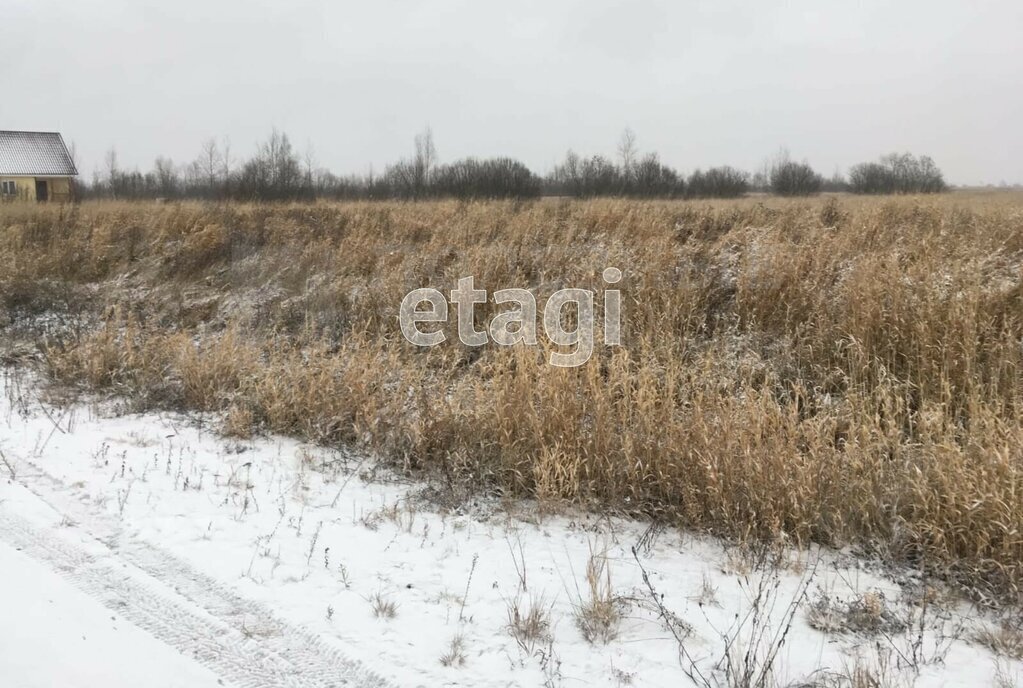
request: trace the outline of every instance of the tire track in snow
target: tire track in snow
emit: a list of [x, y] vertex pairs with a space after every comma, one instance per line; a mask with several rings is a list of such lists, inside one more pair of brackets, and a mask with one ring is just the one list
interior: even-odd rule
[[[58, 511], [70, 512], [79, 524], [78, 529], [102, 544], [105, 555], [98, 557], [62, 539], [55, 529], [38, 526], [0, 506], [0, 538], [53, 568], [79, 588], [167, 644], [212, 669], [227, 682], [245, 688], [309, 687], [316, 688], [391, 688], [392, 684], [332, 646], [321, 635], [279, 619], [261, 604], [245, 598], [171, 554], [144, 541], [125, 534], [120, 524], [104, 513], [99, 513], [72, 499], [64, 500]], [[18, 474], [19, 483], [52, 507], [49, 497], [40, 492], [40, 479], [56, 491], [66, 489], [63, 483], [34, 464], [23, 459], [19, 463], [30, 466], [37, 475]], [[149, 585], [124, 570], [126, 563], [154, 580]], [[94, 523], [104, 532], [98, 538], [85, 527]], [[175, 592], [167, 594], [158, 593], [160, 584]], [[30, 476], [38, 479], [28, 484]]]

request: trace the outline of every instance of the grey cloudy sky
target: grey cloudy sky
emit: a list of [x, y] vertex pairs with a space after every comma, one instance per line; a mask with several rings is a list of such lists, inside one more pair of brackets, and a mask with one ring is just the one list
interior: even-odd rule
[[1018, 0], [951, 2], [947, 0], [740, 2], [725, 0], [626, 3], [597, 0], [494, 2], [478, 0], [328, 2], [323, 0], [80, 0], [76, 2], [0, 1], [0, 129], [58, 130], [76, 144], [85, 175], [102, 165], [104, 151], [115, 146], [123, 166], [149, 168], [158, 154], [182, 163], [195, 158], [204, 138], [229, 136], [235, 156], [248, 156], [273, 125], [287, 132], [301, 152], [311, 143], [318, 163], [337, 172], [364, 172], [408, 153], [414, 133], [431, 124], [442, 161], [468, 155], [511, 155], [544, 173], [571, 148], [583, 154], [612, 154], [624, 126], [634, 128], [641, 148], [686, 171], [719, 163], [753, 170], [782, 146], [827, 174], [896, 149], [932, 155], [951, 183], [1023, 182], [1023, 3]]

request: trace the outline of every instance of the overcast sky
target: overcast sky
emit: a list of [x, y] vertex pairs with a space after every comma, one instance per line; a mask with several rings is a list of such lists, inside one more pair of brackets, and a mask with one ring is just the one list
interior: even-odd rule
[[468, 155], [511, 155], [544, 173], [571, 148], [582, 154], [613, 154], [624, 126], [635, 130], [641, 151], [658, 151], [664, 161], [685, 171], [721, 163], [754, 170], [782, 146], [827, 174], [895, 150], [932, 155], [952, 184], [1023, 182], [1023, 2], [1019, 0], [962, 0], [735, 2], [729, 0], [636, 2], [594, 0], [491, 2], [479, 0], [328, 2], [324, 0], [123, 0], [51, 2], [0, 0], [0, 129], [57, 130], [77, 146], [80, 170], [89, 178], [113, 145], [123, 166], [149, 169], [158, 154], [184, 163], [196, 157], [203, 139], [228, 136], [235, 156], [248, 156], [273, 125], [287, 132], [300, 153], [312, 145], [318, 165], [343, 173], [377, 169], [409, 152], [415, 132], [430, 124], [442, 162]]

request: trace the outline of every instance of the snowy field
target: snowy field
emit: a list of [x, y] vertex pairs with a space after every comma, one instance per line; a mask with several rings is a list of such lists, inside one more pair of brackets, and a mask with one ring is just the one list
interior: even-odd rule
[[849, 685], [855, 670], [872, 672], [894, 686], [1012, 685], [1023, 673], [1020, 664], [996, 655], [974, 639], [995, 620], [902, 572], [894, 576], [840, 552], [794, 551], [770, 560], [717, 541], [637, 522], [589, 515], [548, 515], [534, 505], [485, 500], [455, 508], [440, 506], [425, 486], [397, 478], [362, 455], [327, 450], [276, 437], [237, 442], [216, 435], [217, 419], [169, 414], [127, 415], [118, 399], [53, 405], [40, 386], [7, 372], [0, 391], [0, 687], [299, 686], [645, 686], [744, 685]]

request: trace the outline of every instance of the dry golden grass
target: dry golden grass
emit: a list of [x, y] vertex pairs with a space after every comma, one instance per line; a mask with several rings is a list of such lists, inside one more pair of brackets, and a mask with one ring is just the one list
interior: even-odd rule
[[575, 616], [577, 626], [587, 642], [607, 644], [617, 637], [622, 614], [623, 600], [616, 594], [612, 583], [611, 566], [607, 556], [607, 548], [603, 547], [598, 551], [594, 551], [592, 544], [590, 554], [587, 562], [585, 576], [585, 593], [580, 593]]
[[[927, 198], [706, 202], [359, 203], [281, 206], [85, 204], [77, 207], [5, 205], [0, 211], [0, 324], [42, 343], [47, 369], [57, 378], [125, 392], [143, 404], [225, 411], [232, 434], [269, 430], [329, 443], [361, 443], [404, 469], [436, 472], [455, 490], [489, 489], [643, 513], [736, 538], [788, 536], [798, 541], [857, 544], [994, 594], [1016, 596], [1023, 571], [1023, 382], [1023, 195], [1008, 193]], [[453, 312], [445, 344], [423, 352], [403, 341], [396, 318], [402, 297], [416, 286], [452, 290], [458, 277], [473, 275], [479, 288], [530, 287], [542, 308], [547, 295], [564, 286], [595, 289], [599, 308], [607, 265], [623, 269], [623, 347], [602, 348], [580, 369], [548, 367], [542, 349], [466, 348], [456, 343]], [[484, 323], [497, 311], [492, 301], [477, 311]]]
[[978, 629], [974, 635], [974, 640], [980, 644], [987, 647], [998, 655], [1017, 660], [1023, 660], [1023, 630], [1018, 621], [1014, 624], [1010, 623], [1004, 623], [995, 628], [985, 627]]
[[508, 631], [525, 655], [532, 655], [537, 645], [541, 645], [550, 639], [551, 613], [552, 605], [544, 595], [529, 595], [520, 592], [514, 599], [507, 601]]

